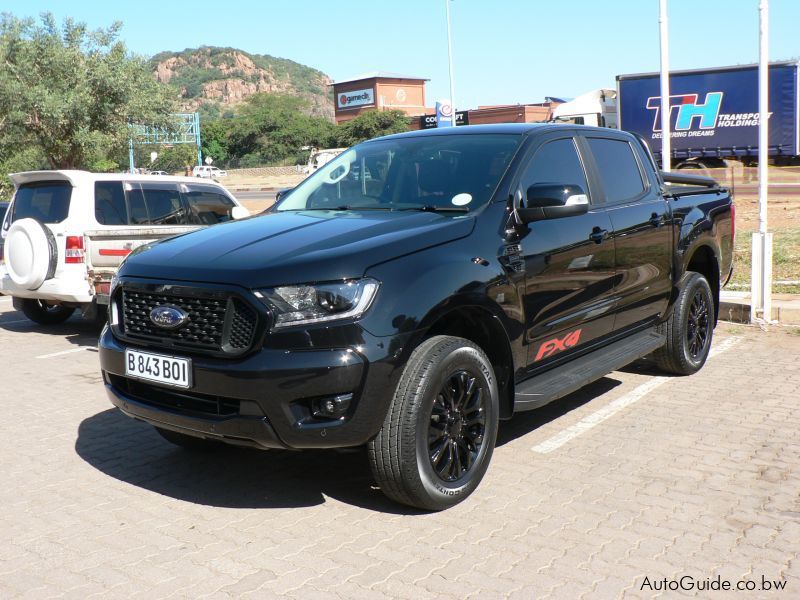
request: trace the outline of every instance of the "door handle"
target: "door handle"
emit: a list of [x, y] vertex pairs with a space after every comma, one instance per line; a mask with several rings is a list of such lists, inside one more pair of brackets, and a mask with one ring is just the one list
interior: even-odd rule
[[594, 227], [591, 234], [589, 235], [589, 239], [594, 242], [598, 244], [602, 243], [608, 236], [609, 232], [605, 229], [601, 229], [600, 227]]
[[654, 227], [660, 227], [664, 222], [661, 216], [656, 213], [652, 213], [651, 218], [650, 216], [649, 223]]

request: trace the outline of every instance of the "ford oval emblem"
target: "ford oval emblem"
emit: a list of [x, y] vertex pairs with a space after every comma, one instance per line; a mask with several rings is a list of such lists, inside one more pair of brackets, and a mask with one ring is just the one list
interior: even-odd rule
[[150, 311], [149, 317], [152, 323], [158, 327], [165, 329], [173, 330], [178, 328], [185, 324], [189, 318], [188, 314], [178, 307], [161, 305], [156, 307]]

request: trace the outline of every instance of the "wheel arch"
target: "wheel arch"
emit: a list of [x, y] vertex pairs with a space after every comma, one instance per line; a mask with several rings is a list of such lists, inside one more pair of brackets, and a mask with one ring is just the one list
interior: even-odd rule
[[720, 286], [721, 280], [719, 262], [715, 252], [709, 245], [704, 244], [698, 246], [692, 251], [686, 264], [685, 272], [697, 272], [705, 277], [711, 289], [714, 302], [714, 319], [715, 325], [718, 319], [720, 304]]
[[425, 339], [438, 335], [447, 335], [465, 338], [479, 346], [486, 354], [491, 363], [497, 380], [501, 419], [509, 419], [513, 413], [514, 385], [514, 368], [513, 355], [507, 332], [498, 316], [483, 306], [470, 305], [457, 307], [434, 317], [413, 345], [415, 347]]

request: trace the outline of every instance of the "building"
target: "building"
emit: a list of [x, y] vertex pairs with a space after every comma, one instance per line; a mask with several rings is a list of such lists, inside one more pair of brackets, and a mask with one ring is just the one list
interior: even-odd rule
[[[332, 84], [335, 97], [335, 119], [337, 124], [344, 123], [369, 110], [383, 110], [398, 109], [411, 117], [410, 129], [424, 129], [436, 126], [435, 107], [426, 107], [425, 84], [429, 79], [382, 71], [375, 71]], [[458, 124], [526, 123], [547, 121], [553, 117], [553, 109], [561, 103], [560, 99], [548, 97], [546, 102], [538, 103], [486, 106], [457, 113]]]
[[[457, 112], [458, 125], [469, 125], [507, 123], [524, 123], [545, 122], [552, 118], [554, 108], [559, 105], [560, 101], [554, 99], [546, 102], [538, 103], [506, 105], [483, 106], [473, 109]], [[410, 130], [436, 128], [435, 108], [428, 108], [425, 115], [411, 120]]]
[[425, 83], [428, 79], [381, 71], [362, 74], [354, 78], [333, 83], [333, 88], [335, 99], [335, 119], [337, 124], [346, 122], [366, 111], [376, 109], [385, 110], [398, 109], [413, 117], [426, 114], [425, 101]]

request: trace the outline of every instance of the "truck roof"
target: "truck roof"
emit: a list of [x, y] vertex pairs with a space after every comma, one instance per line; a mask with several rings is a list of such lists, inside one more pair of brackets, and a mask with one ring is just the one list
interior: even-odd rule
[[519, 135], [528, 134], [534, 131], [539, 131], [556, 127], [563, 127], [563, 125], [550, 123], [504, 123], [500, 124], [493, 124], [471, 125], [452, 127], [446, 127], [405, 132], [376, 138], [381, 140], [411, 137], [451, 135], [490, 134], [515, 134]]
[[[374, 139], [380, 140], [449, 135], [504, 134], [528, 135], [534, 132], [542, 132], [556, 129], [561, 130], [567, 127], [588, 131], [610, 132], [608, 128], [601, 128], [589, 126], [559, 123], [502, 123], [500, 124], [487, 124], [450, 127], [413, 131], [389, 135]], [[618, 134], [618, 130], [613, 130]]]
[[[750, 64], [705, 68], [682, 70], [671, 70], [670, 75], [696, 74], [703, 73], [717, 73], [721, 72], [734, 71], [758, 68], [758, 64]], [[625, 74], [615, 76], [617, 81], [628, 79], [647, 78], [660, 76], [660, 72], [649, 72], [645, 73]], [[788, 61], [778, 61], [769, 63], [770, 67], [781, 66], [792, 66], [796, 67], [800, 65], [800, 61], [794, 60]]]

